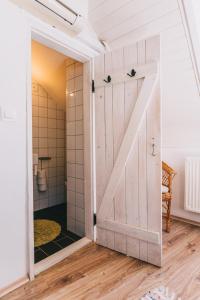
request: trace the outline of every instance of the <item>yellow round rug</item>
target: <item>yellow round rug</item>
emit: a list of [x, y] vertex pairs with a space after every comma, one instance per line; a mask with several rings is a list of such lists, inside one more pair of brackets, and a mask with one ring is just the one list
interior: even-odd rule
[[60, 234], [61, 230], [61, 226], [56, 222], [51, 220], [41, 219], [36, 219], [38, 220], [34, 220], [34, 246], [37, 247], [46, 244], [51, 241], [53, 240]]

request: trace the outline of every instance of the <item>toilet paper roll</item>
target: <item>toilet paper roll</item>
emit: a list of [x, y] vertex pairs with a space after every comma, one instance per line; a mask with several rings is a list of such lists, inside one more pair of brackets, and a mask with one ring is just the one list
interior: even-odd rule
[[37, 186], [39, 187], [38, 188], [40, 192], [44, 192], [47, 191], [47, 184], [41, 184]]
[[46, 170], [44, 169], [39, 169], [37, 173], [38, 178], [42, 178], [46, 177]]
[[37, 181], [38, 185], [45, 184], [47, 183], [46, 177], [42, 178], [39, 177]]

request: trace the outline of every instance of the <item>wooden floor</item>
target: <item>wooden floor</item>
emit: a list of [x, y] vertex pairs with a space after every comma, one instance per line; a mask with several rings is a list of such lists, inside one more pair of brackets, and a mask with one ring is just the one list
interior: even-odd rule
[[180, 296], [182, 300], [196, 300], [200, 299], [200, 228], [187, 224], [176, 221], [174, 221], [171, 232], [168, 234], [164, 233], [164, 238], [163, 249], [164, 255], [162, 268], [158, 268], [107, 249], [96, 245], [92, 243], [55, 266], [39, 275], [33, 282], [29, 283], [1, 299], [7, 300], [31, 300], [44, 299], [48, 300], [67, 299], [88, 299], [106, 299], [111, 300], [132, 299], [136, 300], [148, 290], [162, 285], [166, 285]]

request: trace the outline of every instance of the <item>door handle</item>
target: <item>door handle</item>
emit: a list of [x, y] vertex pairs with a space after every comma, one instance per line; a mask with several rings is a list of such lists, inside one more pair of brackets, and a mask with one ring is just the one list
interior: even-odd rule
[[152, 156], [155, 157], [156, 155], [156, 151], [155, 150], [156, 146], [155, 139], [153, 136], [152, 141]]

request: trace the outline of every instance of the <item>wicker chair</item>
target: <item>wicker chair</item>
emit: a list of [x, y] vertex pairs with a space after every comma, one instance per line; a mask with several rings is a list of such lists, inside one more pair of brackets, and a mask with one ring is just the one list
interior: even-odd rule
[[172, 191], [172, 181], [174, 177], [176, 174], [176, 172], [164, 162], [162, 162], [162, 199], [163, 207], [166, 211], [166, 231], [169, 232], [170, 232], [171, 214], [171, 209]]

